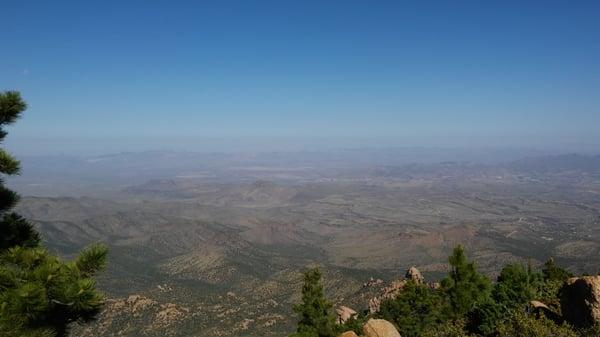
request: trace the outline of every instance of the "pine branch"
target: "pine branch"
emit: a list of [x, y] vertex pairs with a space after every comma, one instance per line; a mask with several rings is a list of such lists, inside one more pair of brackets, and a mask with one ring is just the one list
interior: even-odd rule
[[75, 262], [78, 269], [81, 274], [85, 277], [89, 277], [93, 275], [100, 270], [103, 269], [106, 263], [106, 258], [108, 253], [108, 249], [105, 245], [95, 244], [85, 248], [80, 254]]
[[20, 93], [16, 91], [6, 91], [0, 94], [0, 125], [9, 124], [13, 123], [27, 107], [26, 103], [22, 99]]
[[32, 224], [16, 213], [12, 212], [13, 213], [5, 214], [4, 216], [0, 221], [0, 252], [9, 248], [16, 246], [31, 247], [35, 247], [39, 246], [41, 239], [39, 233], [34, 228]]
[[0, 185], [0, 213], [10, 209], [17, 203], [19, 199], [19, 195], [15, 192], [6, 188], [6, 187]]
[[20, 167], [20, 162], [17, 160], [11, 155], [2, 149], [0, 149], [0, 173], [2, 173], [8, 175], [14, 175], [19, 173]]

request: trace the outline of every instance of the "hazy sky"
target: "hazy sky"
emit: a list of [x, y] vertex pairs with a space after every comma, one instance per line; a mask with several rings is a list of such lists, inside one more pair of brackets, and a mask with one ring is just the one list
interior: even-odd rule
[[277, 149], [319, 147], [402, 146], [490, 146], [600, 145], [600, 1], [411, 1], [189, 1], [4, 1], [1, 14], [0, 89], [19, 89], [31, 107], [12, 130], [6, 146], [19, 153], [163, 149], [214, 150]]

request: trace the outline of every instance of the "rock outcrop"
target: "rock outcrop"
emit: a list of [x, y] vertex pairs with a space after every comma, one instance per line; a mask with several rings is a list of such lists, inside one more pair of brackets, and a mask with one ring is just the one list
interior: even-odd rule
[[416, 284], [422, 284], [426, 281], [418, 269], [414, 266], [410, 267], [406, 273], [405, 279], [409, 280], [413, 280]]
[[385, 320], [381, 319], [369, 319], [363, 327], [363, 334], [367, 337], [401, 337], [401, 336], [395, 327], [389, 322]]
[[398, 280], [393, 282], [388, 286], [383, 288], [380, 295], [371, 299], [369, 302], [369, 309], [370, 313], [374, 313], [379, 312], [380, 308], [381, 302], [387, 299], [392, 299], [397, 297], [400, 292], [406, 284], [407, 280]]
[[[425, 280], [421, 273], [417, 268], [413, 266], [406, 271], [404, 280], [398, 280], [394, 281], [388, 286], [383, 288], [380, 294], [369, 301], [369, 309], [370, 313], [374, 313], [379, 312], [381, 303], [385, 300], [390, 299], [396, 298], [409, 280], [411, 280], [418, 284], [425, 284]], [[433, 284], [427, 285], [433, 288]]]
[[600, 276], [583, 276], [585, 277], [571, 278], [563, 285], [560, 291], [561, 309], [564, 319], [570, 323], [577, 327], [587, 327], [600, 322]]
[[336, 314], [336, 322], [339, 324], [343, 324], [350, 319], [357, 315], [356, 311], [348, 307], [344, 306], [340, 306], [335, 309]]
[[372, 276], [367, 283], [366, 281], [363, 285], [363, 287], [370, 287], [379, 285], [384, 283], [384, 281], [380, 279], [374, 279]]
[[[163, 335], [174, 328], [192, 317], [191, 309], [174, 303], [165, 303], [142, 295], [134, 294], [126, 298], [108, 299], [105, 302], [105, 307], [98, 319], [97, 324], [83, 327], [77, 332], [75, 332], [71, 335], [78, 336], [98, 336], [110, 335], [111, 330], [116, 335], [125, 336], [133, 333], [145, 335], [151, 332], [157, 335]], [[140, 330], [140, 325], [144, 325], [144, 329]]]

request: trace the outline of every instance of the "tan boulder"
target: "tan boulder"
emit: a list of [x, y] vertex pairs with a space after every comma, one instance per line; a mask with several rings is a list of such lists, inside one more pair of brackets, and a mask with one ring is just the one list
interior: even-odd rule
[[369, 319], [363, 327], [363, 332], [366, 337], [401, 337], [401, 336], [395, 327], [389, 322], [385, 320], [381, 319]]
[[342, 337], [358, 337], [354, 331], [347, 331], [343, 333], [339, 336]]
[[424, 278], [418, 269], [414, 266], [413, 266], [407, 270], [405, 277], [408, 280], [412, 280], [417, 284], [423, 284], [425, 280]]
[[585, 277], [570, 278], [563, 286], [560, 291], [561, 297], [561, 310], [564, 318], [570, 323], [577, 327], [585, 327], [600, 323], [600, 276], [583, 276]]
[[547, 305], [542, 302], [535, 300], [533, 300], [529, 302], [530, 306], [534, 309], [539, 309], [550, 310], [550, 309]]
[[562, 319], [560, 315], [554, 311], [548, 306], [542, 302], [535, 300], [533, 300], [529, 302], [529, 308], [530, 312], [531, 312], [538, 315], [543, 315], [543, 316], [552, 320], [558, 323], [559, 323], [563, 320]]
[[343, 324], [350, 319], [357, 315], [356, 311], [348, 307], [344, 306], [340, 306], [335, 309], [336, 314], [336, 322], [339, 324]]

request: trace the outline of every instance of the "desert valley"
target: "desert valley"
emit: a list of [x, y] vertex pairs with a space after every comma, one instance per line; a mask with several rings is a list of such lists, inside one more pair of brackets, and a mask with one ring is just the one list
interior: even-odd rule
[[49, 157], [24, 159], [25, 167], [38, 168], [10, 181], [24, 196], [17, 210], [36, 224], [50, 249], [67, 258], [89, 243], [102, 242], [109, 245], [109, 269], [99, 276], [100, 288], [110, 298], [98, 322], [75, 329], [77, 336], [281, 336], [294, 331], [295, 318], [290, 307], [299, 300], [303, 270], [310, 265], [323, 268], [326, 292], [335, 304], [364, 310], [389, 282], [403, 277], [408, 267], [415, 266], [431, 281], [439, 280], [447, 271], [446, 258], [455, 245], [464, 244], [484, 273], [494, 277], [501, 266], [512, 261], [539, 265], [551, 256], [575, 273], [597, 274], [600, 260], [600, 157], [589, 155], [543, 155], [490, 160], [480, 154], [473, 158], [464, 155], [461, 161], [435, 160], [444, 156], [414, 157], [417, 152], [404, 149], [381, 153], [365, 151], [328, 153], [283, 153], [256, 155], [207, 155], [165, 152], [129, 153], [96, 157], [74, 157], [67, 160]]

